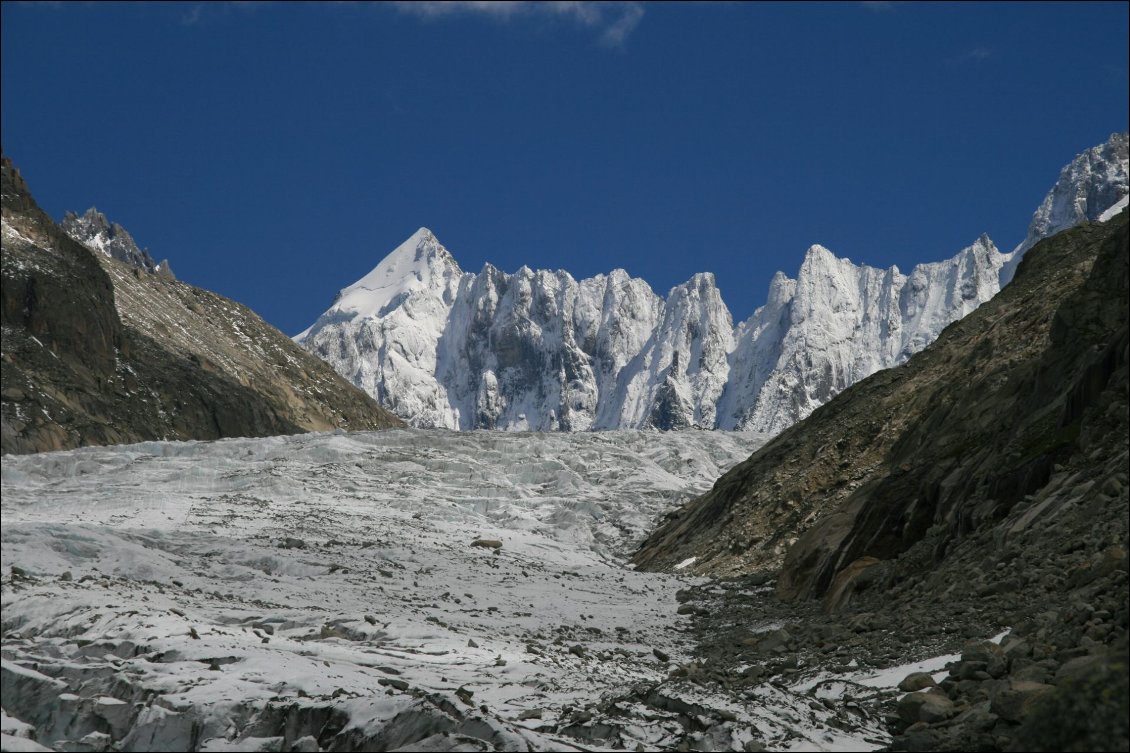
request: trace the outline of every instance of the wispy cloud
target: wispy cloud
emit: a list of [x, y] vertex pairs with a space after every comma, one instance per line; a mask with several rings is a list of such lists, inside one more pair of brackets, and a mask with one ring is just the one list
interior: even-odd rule
[[981, 62], [992, 56], [993, 52], [989, 47], [981, 45], [966, 50], [948, 60], [951, 65], [969, 64]]
[[396, 2], [396, 6], [401, 12], [425, 18], [434, 18], [462, 15], [478, 15], [502, 21], [509, 21], [516, 18], [537, 16], [562, 19], [596, 31], [600, 42], [606, 46], [617, 47], [622, 46], [627, 38], [638, 25], [644, 14], [643, 4], [639, 2], [531, 2], [522, 0], [504, 1], [480, 0], [426, 0], [419, 2]]
[[228, 0], [222, 1], [210, 0], [206, 2], [199, 2], [193, 4], [180, 14], [179, 21], [183, 26], [193, 26], [212, 18], [229, 16], [233, 11], [248, 14], [273, 5], [274, 3], [269, 0]]
[[194, 5], [182, 14], [180, 20], [181, 24], [188, 26], [196, 24], [201, 18], [203, 11], [203, 5], [198, 3]]
[[29, 7], [35, 7], [54, 10], [62, 8], [65, 4], [60, 0], [19, 0], [15, 4], [20, 6]]

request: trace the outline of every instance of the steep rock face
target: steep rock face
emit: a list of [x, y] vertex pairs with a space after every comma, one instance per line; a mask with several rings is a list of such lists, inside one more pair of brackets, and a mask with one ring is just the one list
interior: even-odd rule
[[852, 386], [720, 479], [712, 490], [675, 513], [646, 542], [633, 560], [642, 567], [663, 568], [696, 556], [691, 572], [729, 575], [782, 568], [776, 589], [781, 598], [825, 597], [828, 608], [839, 608], [859, 589], [896, 586], [909, 578], [922, 578], [959, 556], [965, 566], [986, 555], [986, 549], [1025, 536], [1055, 542], [1075, 536], [1093, 555], [1126, 537], [1128, 262], [1130, 251], [1127, 212], [1103, 224], [1088, 224], [1043, 241], [1028, 253], [1014, 280], [1000, 295], [942, 333], [938, 340], [901, 367], [880, 372]]
[[1056, 181], [1032, 216], [1025, 239], [1013, 250], [1000, 273], [1000, 285], [1005, 285], [1010, 281], [1025, 253], [1040, 240], [1086, 221], [1110, 219], [1126, 207], [1130, 190], [1128, 185], [1130, 133], [1114, 133], [1104, 144], [1098, 145], [1079, 154], [1068, 164], [1062, 168]]
[[771, 283], [768, 303], [740, 328], [733, 357], [735, 378], [729, 385], [719, 410], [719, 429], [749, 429], [777, 433], [801, 419], [850, 385], [879, 370], [897, 365], [930, 343], [945, 326], [961, 318], [998, 292], [998, 274], [1007, 257], [999, 253], [987, 236], [946, 261], [917, 265], [907, 277], [895, 267], [882, 270], [840, 259], [819, 245], [809, 249], [796, 282], [780, 276]]
[[594, 406], [595, 376], [587, 357], [581, 355], [572, 324], [579, 287], [566, 273], [529, 270], [525, 267], [510, 276], [488, 265], [480, 274], [470, 276], [461, 289], [443, 343], [446, 347], [440, 376], [449, 389], [461, 427], [542, 429], [583, 428], [575, 424], [590, 415]]
[[[865, 376], [898, 365], [930, 343], [945, 328], [997, 294], [1028, 247], [1003, 255], [985, 235], [950, 259], [917, 265], [907, 274], [855, 264], [818, 245], [810, 248], [795, 280], [778, 273], [771, 283], [766, 305], [736, 327], [711, 275], [703, 273], [672, 289], [665, 300], [621, 270], [579, 282], [565, 272], [522, 269], [510, 275], [489, 265], [477, 275], [463, 272], [430, 232], [421, 228], [363, 279], [341, 292], [338, 302], [295, 340], [333, 365], [337, 371], [414, 425], [461, 429], [494, 428], [553, 430], [702, 427], [779, 433]], [[1115, 207], [1126, 196], [1126, 136], [1122, 134], [1078, 157], [1066, 168], [1033, 219], [1029, 237], [1038, 239]]]
[[150, 255], [147, 249], [141, 249], [130, 234], [119, 223], [110, 223], [105, 216], [92, 206], [81, 217], [72, 212], [66, 213], [60, 226], [66, 234], [86, 247], [134, 267], [153, 273], [170, 277], [174, 276], [167, 259], [158, 263]]
[[672, 289], [663, 308], [662, 316], [631, 368], [624, 369], [617, 390], [619, 416], [614, 426], [668, 430], [694, 427], [713, 428], [715, 424], [715, 406], [725, 386], [729, 371], [728, 355], [732, 349], [733, 327], [731, 316], [722, 299], [712, 274], [696, 274], [690, 281]]
[[3, 164], [2, 349], [2, 451], [20, 453], [157, 439], [210, 439], [228, 436], [259, 436], [343, 427], [374, 428], [400, 424], [370, 399], [242, 306], [216, 295], [127, 264], [79, 244], [39, 209], [19, 174], [5, 156]]

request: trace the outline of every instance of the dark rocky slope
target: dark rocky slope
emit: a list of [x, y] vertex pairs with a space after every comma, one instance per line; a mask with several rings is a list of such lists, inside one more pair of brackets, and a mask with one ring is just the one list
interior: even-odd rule
[[978, 311], [946, 329], [936, 343], [902, 367], [881, 372], [861, 382], [770, 443], [718, 481], [712, 490], [673, 514], [642, 546], [634, 561], [643, 567], [662, 568], [693, 556], [692, 572], [725, 576], [776, 570], [788, 560], [777, 592], [785, 599], [826, 594], [837, 576], [863, 556], [890, 562], [923, 540], [934, 542], [934, 559], [942, 559], [954, 543], [1006, 517], [1014, 509], [1043, 499], [1040, 493], [1057, 486], [1071, 461], [1103, 474], [1102, 456], [1126, 457], [1126, 428], [1115, 406], [1122, 386], [1113, 376], [1125, 367], [1126, 310], [1126, 213], [1106, 224], [1085, 225], [1044, 242], [1024, 261], [1014, 283]]
[[3, 254], [0, 308], [2, 328], [2, 451], [20, 453], [157, 439], [212, 439], [231, 436], [259, 436], [336, 428], [371, 429], [400, 425], [397, 419], [245, 308], [216, 295], [94, 253], [70, 238], [37, 206], [20, 174], [5, 157], [2, 168]]
[[[1127, 746], [1127, 590], [1130, 333], [1128, 329], [1128, 221], [1126, 212], [1107, 223], [1082, 226], [1044, 241], [1028, 253], [1012, 284], [977, 311], [946, 329], [936, 343], [899, 368], [879, 373], [843, 393], [719, 480], [713, 490], [676, 513], [646, 542], [634, 559], [641, 567], [662, 568], [695, 556], [692, 571], [735, 578], [693, 593], [703, 660], [723, 682], [737, 683], [794, 672], [798, 666], [888, 665], [952, 650], [963, 653], [944, 682], [870, 710], [888, 716], [895, 749], [1125, 750]], [[776, 603], [744, 598], [752, 585], [775, 580]], [[749, 624], [778, 620], [786, 627], [769, 637], [749, 634]], [[1012, 628], [1000, 646], [971, 640]]]

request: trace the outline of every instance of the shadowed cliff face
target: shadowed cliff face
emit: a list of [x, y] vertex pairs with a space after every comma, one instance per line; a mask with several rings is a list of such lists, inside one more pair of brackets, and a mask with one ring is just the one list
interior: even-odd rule
[[1055, 547], [1069, 538], [1085, 550], [1126, 544], [1127, 401], [1127, 213], [1106, 223], [1085, 225], [1045, 240], [1029, 251], [1012, 285], [968, 317], [948, 327], [935, 343], [901, 367], [880, 372], [851, 388], [781, 435], [717, 482], [714, 489], [675, 513], [646, 541], [633, 560], [641, 567], [663, 569], [694, 556], [694, 573], [727, 575], [781, 569], [776, 592], [783, 600], [824, 596], [827, 609], [839, 609], [863, 588], [887, 587], [934, 570], [956, 556], [966, 564], [1018, 537]]
[[[239, 304], [162, 276], [143, 274], [121, 262], [95, 254], [70, 238], [37, 206], [20, 174], [5, 157], [2, 166], [3, 268], [0, 308], [2, 327], [2, 450], [20, 453], [157, 439], [212, 439], [230, 436], [259, 436], [346, 427], [358, 430], [399, 424], [372, 401]], [[151, 312], [129, 304], [144, 299]], [[264, 359], [258, 351], [267, 348], [273, 357]]]

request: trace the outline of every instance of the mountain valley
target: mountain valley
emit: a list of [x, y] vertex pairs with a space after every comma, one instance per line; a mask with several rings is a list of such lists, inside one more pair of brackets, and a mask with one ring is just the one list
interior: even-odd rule
[[[711, 274], [698, 275], [663, 299], [622, 271], [579, 282], [564, 272], [464, 273], [432, 233], [422, 229], [355, 285], [299, 341], [326, 364], [224, 297], [184, 284], [95, 209], [56, 225], [39, 210], [14, 166], [4, 162], [4, 452], [2, 479], [3, 750], [963, 750], [1120, 749], [1129, 744], [1128, 719], [1128, 328], [1130, 245], [1123, 136], [1074, 160], [1032, 220], [1038, 240], [1002, 255], [985, 236], [950, 260], [916, 267], [910, 275], [858, 266], [813, 246], [795, 281], [778, 274], [766, 305], [735, 328]], [[430, 428], [403, 428], [391, 411]], [[761, 425], [762, 431], [695, 431]]]

